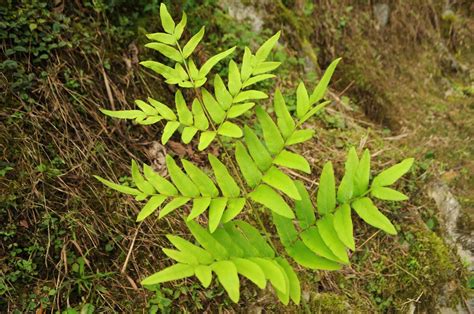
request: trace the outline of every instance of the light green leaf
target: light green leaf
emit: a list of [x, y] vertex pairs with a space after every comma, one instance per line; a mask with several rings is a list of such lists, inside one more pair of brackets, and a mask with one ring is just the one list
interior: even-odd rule
[[173, 196], [177, 194], [178, 194], [178, 192], [174, 186], [173, 184], [172, 184], [167, 180], [158, 174], [149, 166], [145, 164], [143, 165], [144, 175], [145, 177], [148, 181], [160, 194], [163, 194], [169, 196]]
[[190, 78], [189, 77], [186, 71], [181, 64], [177, 63], [176, 62], [175, 67], [176, 73], [178, 74], [180, 81], [186, 81]]
[[179, 168], [174, 160], [171, 156], [167, 155], [166, 158], [166, 164], [172, 181], [177, 188], [183, 196], [191, 197], [195, 197], [199, 196], [200, 192], [199, 190], [189, 177]]
[[235, 224], [233, 220], [231, 222], [224, 224], [224, 228], [227, 233], [231, 238], [233, 242], [237, 244], [243, 251], [243, 256], [252, 257], [259, 256], [263, 256], [259, 250], [252, 245], [247, 237], [243, 233]]
[[284, 138], [286, 139], [294, 133], [295, 123], [289, 112], [282, 94], [279, 89], [277, 89], [274, 96], [274, 106], [275, 112], [277, 116], [277, 123], [280, 130]]
[[171, 85], [176, 84], [178, 84], [179, 87], [187, 88], [191, 88], [198, 87], [194, 85], [196, 85], [196, 81], [195, 80], [194, 84], [190, 81], [183, 81], [180, 79], [178, 79], [173, 80], [167, 80], [165, 81], [166, 83]]
[[141, 284], [145, 286], [148, 285], [154, 285], [165, 282], [170, 281], [176, 280], [192, 276], [194, 275], [194, 268], [192, 265], [182, 264], [178, 263], [162, 270], [148, 277], [141, 281]]
[[406, 195], [393, 189], [385, 187], [377, 186], [371, 189], [371, 195], [379, 199], [383, 200], [396, 201], [401, 201], [409, 199]]
[[224, 110], [227, 110], [232, 104], [233, 98], [232, 96], [227, 89], [223, 81], [219, 75], [217, 74], [214, 79], [214, 87], [216, 98], [217, 100]]
[[152, 98], [148, 97], [148, 101], [153, 105], [161, 116], [167, 120], [175, 121], [177, 118], [175, 114], [169, 107], [158, 101]]
[[203, 86], [207, 80], [207, 78], [203, 78], [201, 79], [196, 79], [194, 82], [194, 87], [190, 82], [190, 86], [183, 86], [185, 87], [189, 87], [189, 88], [193, 87], [197, 88]]
[[250, 260], [260, 266], [265, 275], [266, 279], [268, 279], [275, 289], [283, 293], [287, 292], [286, 280], [285, 279], [286, 274], [284, 272], [275, 261], [267, 259], [256, 257], [258, 258], [250, 258]]
[[322, 238], [316, 226], [311, 226], [311, 227], [303, 231], [300, 236], [304, 244], [313, 252], [320, 256], [332, 261], [339, 262], [341, 261], [330, 249], [325, 243]]
[[237, 94], [240, 90], [242, 86], [242, 84], [238, 67], [236, 63], [232, 60], [230, 60], [229, 65], [228, 82], [228, 86], [230, 94], [233, 96], [237, 95]]
[[311, 117], [323, 109], [332, 102], [330, 101], [326, 101], [314, 107], [310, 110], [300, 119], [300, 123], [304, 123], [305, 122]]
[[354, 184], [355, 174], [358, 168], [359, 160], [356, 152], [354, 147], [351, 147], [348, 154], [345, 164], [345, 173], [340, 183], [337, 193], [337, 198], [340, 203], [344, 203], [351, 199], [353, 195], [354, 191]]
[[212, 233], [213, 238], [215, 239], [222, 245], [230, 252], [232, 257], [243, 257], [244, 255], [244, 250], [234, 241], [229, 233], [223, 228], [217, 228], [214, 233]]
[[296, 181], [295, 184], [299, 194], [301, 196], [301, 200], [295, 201], [295, 209], [297, 220], [298, 218], [299, 225], [302, 229], [306, 229], [310, 226], [314, 224], [316, 220], [314, 212], [314, 208], [307, 190], [304, 185], [301, 181]]
[[211, 254], [202, 248], [178, 236], [171, 235], [167, 235], [168, 240], [178, 249], [183, 252], [188, 252], [194, 256], [198, 260], [199, 264], [208, 264], [213, 263], [214, 259]]
[[286, 141], [286, 145], [288, 146], [304, 142], [310, 140], [313, 136], [315, 131], [311, 129], [304, 129], [302, 130], [295, 130], [289, 137]]
[[332, 62], [326, 70], [324, 74], [319, 83], [318, 83], [310, 97], [310, 104], [314, 104], [318, 102], [323, 98], [330, 80], [333, 74], [338, 63], [340, 62], [341, 58], [338, 58]]
[[290, 247], [298, 238], [298, 232], [295, 227], [292, 220], [284, 217], [272, 212], [273, 222], [276, 227], [279, 238], [284, 247]]
[[244, 128], [244, 135], [246, 144], [249, 152], [256, 164], [260, 170], [265, 171], [271, 166], [272, 162], [272, 158], [266, 148], [253, 131], [249, 127], [245, 125]]
[[[179, 86], [183, 87], [182, 84], [183, 83], [181, 78], [180, 77], [179, 73], [175, 70], [173, 68], [173, 72], [169, 75], [171, 76], [166, 80], [164, 81], [168, 84], [172, 85], [179, 84]], [[192, 87], [192, 84], [189, 86]]]
[[235, 242], [225, 228], [217, 228], [215, 232], [211, 234], [214, 239], [215, 239], [226, 248], [228, 252], [231, 252], [230, 256], [235, 257], [242, 257], [244, 256], [244, 252], [242, 248]]
[[349, 262], [345, 246], [342, 241], [338, 238], [336, 230], [334, 229], [334, 225], [333, 220], [334, 218], [332, 214], [327, 214], [317, 222], [318, 230], [324, 242], [335, 255], [344, 263], [348, 264]]
[[328, 162], [324, 165], [320, 179], [317, 197], [317, 204], [318, 210], [321, 215], [324, 215], [332, 212], [336, 205], [336, 200], [335, 183], [333, 167], [331, 162]]
[[351, 209], [349, 204], [343, 204], [339, 207], [338, 207], [334, 214], [333, 226], [336, 231], [339, 238], [345, 246], [349, 248], [353, 251], [355, 251], [355, 245], [353, 233], [353, 227], [351, 215]]
[[288, 262], [284, 259], [283, 258], [279, 258], [275, 261], [277, 261], [279, 265], [283, 268], [286, 274], [289, 281], [289, 294], [291, 299], [295, 304], [299, 304], [300, 302], [301, 296], [301, 292], [300, 283], [298, 278], [295, 272]]
[[398, 234], [395, 228], [388, 218], [379, 211], [369, 198], [365, 197], [352, 202], [352, 207], [363, 220], [367, 223], [388, 233], [389, 234], [394, 235]]
[[220, 61], [225, 58], [232, 53], [233, 53], [236, 47], [233, 47], [229, 49], [214, 56], [207, 60], [201, 68], [199, 72], [199, 76], [201, 77], [205, 77], [214, 66]]
[[198, 188], [202, 196], [215, 197], [219, 196], [219, 192], [213, 181], [200, 169], [190, 162], [186, 160], [182, 159], [182, 163], [185, 170], [188, 175]]
[[202, 133], [201, 132], [198, 148], [201, 151], [207, 148], [211, 143], [214, 139], [217, 133], [213, 131], [206, 131]]
[[249, 187], [254, 188], [261, 181], [262, 175], [257, 166], [251, 158], [243, 144], [239, 140], [236, 144], [235, 157], [239, 167], [243, 175], [245, 180], [249, 186]]
[[383, 186], [388, 186], [394, 183], [401, 177], [406, 173], [407, 173], [412, 166], [415, 158], [408, 158], [397, 164], [383, 171], [378, 175], [374, 179], [372, 183], [372, 187]]
[[225, 112], [219, 104], [214, 98], [207, 90], [203, 88], [202, 90], [203, 102], [211, 118], [216, 124], [220, 124], [224, 121], [225, 117]]
[[199, 99], [194, 99], [194, 100], [192, 104], [192, 111], [194, 119], [194, 126], [200, 130], [203, 131], [207, 130], [209, 127], [209, 123], [201, 104], [198, 100]]
[[253, 75], [259, 75], [273, 70], [279, 67], [282, 64], [279, 62], [264, 62], [259, 64], [255, 67], [254, 68], [252, 72]]
[[171, 121], [167, 123], [163, 131], [163, 133], [161, 139], [162, 144], [165, 145], [180, 125], [180, 123], [176, 121]]
[[147, 194], [150, 195], [155, 193], [155, 190], [151, 184], [144, 179], [135, 160], [132, 160], [131, 173], [132, 171], [132, 178], [138, 189]]
[[135, 197], [135, 200], [138, 201], [142, 201], [148, 198], [150, 196], [146, 193], [141, 193]]
[[165, 33], [159, 32], [157, 33], [147, 34], [146, 37], [151, 40], [160, 42], [165, 44], [172, 45], [176, 45], [176, 41], [175, 36]]
[[287, 175], [274, 166], [272, 166], [265, 174], [262, 179], [263, 182], [276, 189], [281, 191], [293, 199], [300, 200], [302, 196], [300, 196], [293, 180]]
[[289, 218], [295, 218], [294, 213], [288, 205], [280, 195], [267, 185], [261, 184], [253, 191], [249, 193], [249, 197], [254, 201], [258, 203], [263, 205], [276, 213], [284, 217]]
[[266, 241], [264, 237], [261, 235], [260, 231], [248, 223], [244, 221], [238, 220], [240, 221], [234, 221], [230, 223], [238, 227], [242, 231], [244, 236], [251, 245], [256, 248], [259, 253], [258, 256], [273, 258], [275, 257], [275, 253], [271, 247]]
[[152, 70], [157, 73], [161, 75], [166, 79], [170, 79], [173, 76], [174, 72], [175, 72], [173, 68], [169, 67], [158, 62], [149, 60], [150, 61], [144, 61], [140, 62], [140, 66], [141, 65]]
[[150, 125], [158, 122], [162, 120], [163, 118], [159, 116], [151, 116], [143, 120], [137, 122], [142, 125]]
[[241, 70], [241, 78], [243, 82], [246, 82], [249, 78], [253, 69], [253, 66], [252, 61], [253, 57], [251, 51], [248, 47], [245, 47], [242, 61]]
[[197, 277], [203, 286], [205, 288], [209, 287], [210, 284], [212, 280], [212, 270], [211, 266], [205, 265], [199, 265], [195, 269], [194, 268], [196, 277]]
[[135, 100], [135, 104], [147, 115], [151, 116], [158, 115], [158, 111], [153, 107], [149, 105], [145, 102], [141, 100]]
[[283, 149], [284, 145], [284, 141], [277, 127], [267, 112], [264, 111], [264, 109], [257, 105], [256, 110], [256, 114], [262, 128], [264, 137], [265, 143], [270, 153], [275, 154], [279, 153]]
[[211, 198], [209, 197], [204, 197], [200, 198], [197, 198], [193, 199], [193, 206], [191, 211], [187, 218], [187, 222], [188, 221], [192, 220], [202, 214], [209, 206], [211, 202]]
[[288, 254], [299, 264], [305, 267], [310, 269], [333, 270], [338, 270], [343, 267], [338, 263], [317, 255], [308, 248], [304, 244], [301, 240], [297, 240], [291, 248], [287, 249]]
[[137, 217], [136, 221], [138, 222], [143, 220], [150, 215], [166, 200], [167, 196], [163, 195], [153, 195], [149, 200], [146, 205], [142, 208]]
[[245, 203], [245, 198], [233, 198], [228, 200], [227, 208], [226, 209], [221, 219], [221, 223], [226, 223], [230, 221], [234, 218], [241, 212], [244, 207]]
[[310, 108], [310, 106], [308, 94], [305, 86], [303, 82], [300, 82], [297, 88], [297, 103], [296, 107], [297, 117], [301, 119], [308, 112]]
[[151, 43], [145, 44], [145, 47], [153, 49], [159, 52], [166, 57], [173, 60], [177, 62], [182, 62], [183, 60], [182, 56], [181, 55], [178, 50], [170, 46], [160, 43], [156, 43], [155, 42]]
[[159, 217], [160, 219], [164, 217], [176, 209], [184, 205], [191, 200], [190, 199], [189, 197], [177, 197], [173, 199], [168, 203], [167, 202], [166, 206], [161, 209], [159, 213]]
[[190, 77], [195, 80], [196, 87], [199, 87], [197, 83], [196, 85], [196, 80], [200, 80], [199, 75], [199, 71], [196, 66], [193, 60], [192, 59], [188, 59], [187, 61]]
[[224, 196], [234, 198], [240, 196], [240, 189], [233, 178], [229, 173], [225, 165], [220, 161], [212, 154], [208, 154], [208, 158], [210, 162], [214, 172], [218, 186], [219, 186]]
[[240, 284], [237, 272], [236, 266], [232, 262], [228, 261], [220, 261], [212, 264], [211, 266], [213, 270], [216, 274], [220, 282], [233, 302], [238, 303], [240, 296], [240, 289], [239, 291]]
[[245, 103], [231, 106], [227, 113], [227, 117], [230, 118], [235, 118], [243, 114], [249, 110], [254, 107], [255, 103], [251, 102], [249, 103]]
[[188, 58], [192, 53], [195, 49], [196, 47], [202, 39], [204, 35], [205, 29], [205, 27], [202, 27], [199, 32], [194, 35], [187, 43], [184, 47], [183, 50], [183, 54], [184, 58]]
[[236, 267], [238, 273], [245, 277], [257, 285], [260, 289], [264, 289], [266, 285], [266, 280], [264, 272], [258, 264], [248, 259], [238, 258], [233, 258], [232, 261]]
[[218, 134], [225, 136], [234, 138], [238, 138], [242, 137], [243, 134], [241, 128], [237, 125], [231, 122], [227, 121], [226, 121], [222, 124], [221, 124], [217, 131]]
[[188, 126], [184, 128], [181, 137], [181, 139], [184, 144], [186, 144], [190, 143], [196, 133], [197, 133], [198, 129], [193, 126]]
[[369, 183], [370, 173], [370, 159], [371, 157], [368, 149], [366, 149], [363, 154], [355, 174], [354, 185], [354, 196], [359, 196], [363, 194], [367, 191]]
[[278, 260], [273, 261], [275, 262], [284, 276], [286, 288], [286, 292], [283, 293], [283, 292], [276, 290], [276, 293], [279, 300], [283, 305], [287, 305], [289, 304], [290, 296], [290, 285], [288, 277], [285, 270], [280, 265], [277, 261]]
[[311, 173], [309, 164], [306, 159], [302, 156], [298, 154], [286, 150], [282, 150], [274, 160], [273, 162], [274, 164], [293, 169], [299, 170], [306, 173], [310, 174]]
[[234, 103], [238, 103], [246, 101], [251, 100], [265, 99], [268, 98], [268, 95], [261, 91], [253, 90], [248, 90], [246, 91], [242, 91], [235, 96], [233, 102]]
[[212, 234], [215, 231], [219, 224], [227, 204], [227, 198], [221, 197], [222, 198], [218, 198], [212, 199], [209, 209], [209, 229]]
[[242, 85], [242, 88], [246, 88], [246, 87], [250, 86], [259, 82], [267, 79], [276, 77], [275, 75], [271, 74], [262, 74], [250, 78], [245, 81]]
[[281, 32], [279, 31], [265, 42], [257, 51], [255, 55], [257, 62], [261, 62], [265, 61], [273, 48], [277, 42], [280, 36]]
[[185, 13], [186, 12], [182, 12], [182, 17], [178, 25], [176, 25], [174, 33], [175, 40], [178, 41], [181, 37], [187, 22], [187, 17]]
[[167, 9], [166, 5], [163, 2], [160, 6], [160, 17], [163, 28], [167, 33], [172, 34], [174, 33], [175, 25], [175, 24], [172, 18]]
[[179, 120], [182, 124], [190, 126], [193, 125], [193, 116], [191, 112], [187, 106], [183, 96], [180, 90], [178, 90], [175, 95], [175, 101], [177, 109]]
[[95, 178], [105, 185], [109, 187], [122, 193], [133, 195], [138, 195], [142, 193], [138, 190], [137, 189], [122, 185], [114, 183], [114, 182], [107, 180], [99, 176], [95, 175], [94, 174], [94, 178]]
[[172, 249], [162, 248], [162, 250], [166, 256], [180, 263], [193, 265], [197, 265], [198, 263], [197, 259], [190, 253], [188, 252], [184, 252]]
[[141, 117], [145, 117], [145, 115], [142, 111], [138, 110], [125, 110], [113, 111], [104, 109], [100, 109], [101, 112], [106, 115], [112, 117], [122, 119], [135, 119]]
[[192, 220], [187, 222], [186, 223], [194, 237], [204, 249], [208, 252], [217, 260], [225, 260], [229, 258], [229, 254], [225, 247], [220, 244], [216, 239], [214, 239], [210, 233], [196, 222]]

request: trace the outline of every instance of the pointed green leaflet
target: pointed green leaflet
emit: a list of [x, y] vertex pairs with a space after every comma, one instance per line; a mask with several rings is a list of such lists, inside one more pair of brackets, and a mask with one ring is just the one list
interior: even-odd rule
[[372, 187], [381, 186], [386, 186], [390, 185], [394, 183], [402, 176], [409, 171], [414, 162], [414, 158], [408, 158], [397, 164], [383, 171], [378, 175], [374, 179], [372, 183]]
[[145, 286], [148, 285], [154, 285], [160, 283], [189, 277], [194, 275], [194, 268], [192, 265], [182, 264], [178, 263], [173, 265], [158, 272], [148, 277], [141, 281], [141, 284]]
[[333, 168], [331, 162], [327, 162], [324, 166], [322, 172], [319, 185], [317, 197], [317, 207], [320, 214], [323, 215], [330, 213], [335, 209], [336, 203], [335, 181]]
[[187, 58], [192, 54], [196, 47], [202, 39], [204, 35], [205, 29], [206, 28], [202, 27], [199, 32], [194, 35], [183, 48], [183, 57], [186, 58]]
[[351, 208], [349, 204], [343, 204], [335, 211], [334, 215], [333, 226], [336, 231], [339, 238], [344, 244], [345, 246], [349, 248], [353, 251], [355, 251], [355, 245], [353, 233], [353, 227], [351, 215]]
[[394, 235], [398, 233], [395, 228], [388, 218], [379, 211], [369, 198], [365, 197], [357, 200], [352, 203], [352, 207], [363, 220], [367, 223], [388, 233]]
[[249, 197], [254, 201], [258, 203], [263, 205], [276, 213], [284, 217], [291, 218], [295, 217], [293, 212], [291, 209], [281, 196], [270, 187], [264, 184], [260, 184], [253, 192], [249, 193]]

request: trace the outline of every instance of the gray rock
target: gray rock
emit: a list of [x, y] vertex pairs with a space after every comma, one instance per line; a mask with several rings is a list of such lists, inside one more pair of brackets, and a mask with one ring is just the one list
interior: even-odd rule
[[240, 0], [222, 0], [218, 2], [223, 8], [227, 9], [230, 16], [236, 20], [240, 22], [244, 21], [249, 22], [252, 26], [252, 30], [256, 33], [260, 33], [263, 27], [264, 22], [262, 17], [256, 8], [252, 5], [247, 5], [243, 4]]
[[428, 190], [428, 194], [435, 202], [442, 216], [447, 235], [446, 241], [456, 246], [459, 256], [470, 264], [469, 269], [474, 271], [474, 256], [470, 249], [472, 247], [472, 241], [474, 241], [472, 233], [464, 236], [457, 227], [458, 220], [462, 213], [462, 209], [460, 204], [450, 191], [446, 184], [440, 182], [436, 182], [431, 185]]
[[378, 27], [384, 27], [388, 24], [390, 12], [390, 8], [388, 4], [382, 3], [378, 3], [373, 6], [373, 10], [374, 14], [377, 24]]

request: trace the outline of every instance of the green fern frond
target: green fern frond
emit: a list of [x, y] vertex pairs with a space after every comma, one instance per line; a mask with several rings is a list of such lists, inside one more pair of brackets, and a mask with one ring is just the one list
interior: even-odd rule
[[[131, 166], [132, 185], [119, 184], [97, 176], [95, 178], [110, 188], [133, 196], [144, 204], [137, 217], [137, 221], [141, 221], [158, 211], [160, 219], [184, 206], [188, 211], [183, 216], [197, 244], [175, 235], [167, 235], [174, 248], [164, 248], [162, 252], [177, 263], [142, 280], [144, 286], [195, 276], [206, 289], [211, 284], [214, 274], [231, 299], [238, 303], [240, 296], [240, 277], [246, 278], [263, 290], [269, 281], [279, 299], [285, 306], [291, 300], [298, 305], [301, 297], [299, 280], [290, 264], [274, 250], [279, 245], [269, 244], [270, 238], [254, 205], [262, 206], [269, 209], [281, 243], [288, 255], [297, 263], [309, 269], [337, 270], [349, 263], [348, 249], [354, 251], [356, 247], [353, 231], [353, 210], [367, 224], [391, 234], [397, 234], [395, 226], [375, 205], [371, 198], [392, 201], [406, 200], [408, 196], [390, 187], [411, 168], [414, 159], [407, 159], [383, 171], [371, 181], [371, 154], [366, 149], [360, 158], [353, 147], [348, 152], [344, 174], [338, 186], [331, 161], [324, 164], [314, 203], [303, 183], [293, 179], [294, 171], [311, 174], [310, 164], [302, 155], [294, 151], [292, 146], [310, 140], [315, 130], [305, 128], [305, 122], [330, 104], [325, 98], [328, 85], [340, 59], [333, 60], [310, 95], [304, 83], [299, 83], [296, 89], [296, 111], [290, 112], [279, 89], [274, 92], [272, 115], [257, 101], [269, 98], [266, 93], [256, 88], [256, 83], [275, 77], [271, 72], [281, 64], [267, 59], [281, 36], [279, 31], [254, 52], [245, 46], [241, 64], [229, 60], [227, 79], [215, 74], [212, 82], [207, 78], [213, 67], [234, 52], [235, 46], [212, 56], [202, 64], [195, 64], [193, 53], [204, 37], [204, 26], [183, 43], [183, 35], [188, 17], [184, 14], [177, 25], [164, 4], [160, 5], [160, 15], [163, 31], [146, 35], [151, 42], [145, 45], [169, 59], [166, 64], [150, 60], [139, 63], [164, 77], [167, 84], [177, 85], [174, 106], [168, 106], [152, 98], [135, 101], [137, 109], [113, 111], [101, 109], [103, 113], [114, 118], [134, 120], [138, 124], [147, 125], [160, 122], [164, 125], [160, 141], [165, 145], [176, 132], [181, 133], [181, 141], [186, 145], [198, 136], [198, 150], [205, 150], [220, 136], [236, 143], [233, 157], [219, 141], [220, 147], [224, 149], [226, 158], [224, 162], [208, 153], [209, 169], [203, 169], [182, 158], [179, 164], [170, 156], [166, 155], [166, 168], [169, 178], [163, 177], [146, 164], [142, 168], [133, 160]], [[252, 211], [262, 231], [241, 220], [233, 220], [245, 209]], [[249, 112], [255, 113], [258, 126], [255, 130], [234, 120]], [[207, 214], [207, 230], [193, 220]], [[182, 92], [178, 87], [190, 89], [194, 96]]]
[[245, 196], [241, 194], [240, 189], [224, 164], [213, 155], [209, 155], [209, 160], [211, 164], [216, 184], [204, 171], [185, 159], [181, 160], [184, 170], [180, 168], [171, 156], [166, 155], [166, 164], [171, 182], [157, 173], [148, 165], [143, 165], [143, 175], [136, 162], [132, 160], [132, 179], [137, 189], [115, 183], [97, 176], [94, 176], [105, 185], [122, 193], [134, 195], [138, 201], [147, 200], [137, 217], [137, 221], [142, 221], [159, 209], [159, 218], [162, 218], [179, 208], [191, 202], [191, 211], [187, 217], [188, 221], [196, 218], [208, 210], [209, 228], [212, 233], [219, 224], [230, 221], [242, 211], [245, 205]]
[[261, 289], [265, 289], [268, 280], [274, 288], [280, 301], [284, 304], [288, 304], [290, 299], [298, 305], [301, 293], [298, 277], [288, 262], [283, 257], [276, 257], [275, 253], [262, 236], [259, 231], [244, 221], [232, 221], [217, 229], [212, 234], [193, 221], [189, 221], [188, 227], [200, 246], [194, 244], [178, 236], [168, 235], [168, 238], [177, 250], [163, 249], [165, 254], [177, 263], [146, 278], [142, 281], [142, 285], [151, 285], [193, 276], [196, 276], [205, 289], [211, 284], [213, 272], [233, 302], [238, 302], [240, 297], [240, 286], [239, 275], [249, 280]]
[[406, 196], [395, 190], [380, 186], [384, 184], [392, 184], [410, 169], [414, 159], [408, 159], [384, 171], [375, 177], [370, 188], [368, 182], [370, 175], [370, 152], [366, 149], [360, 161], [354, 148], [351, 148], [348, 153], [345, 169], [345, 173], [339, 185], [336, 198], [336, 186], [332, 165], [329, 161], [323, 168], [317, 193], [317, 211], [320, 217], [316, 218], [315, 209], [307, 191], [302, 182], [295, 182], [302, 200], [295, 200], [295, 208], [298, 230], [292, 220], [277, 213], [273, 212], [273, 221], [276, 226], [280, 239], [289, 255], [297, 262], [306, 267], [320, 269], [335, 269], [349, 262], [346, 249], [355, 250], [355, 245], [351, 212], [351, 206], [359, 217], [367, 223], [390, 234], [396, 234], [396, 229], [387, 217], [380, 212], [366, 195], [370, 193], [374, 197], [393, 200], [405, 200]]

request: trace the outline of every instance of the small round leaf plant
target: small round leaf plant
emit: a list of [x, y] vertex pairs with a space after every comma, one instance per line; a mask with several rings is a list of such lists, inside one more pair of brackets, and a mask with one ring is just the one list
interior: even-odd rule
[[[170, 155], [166, 156], [167, 177], [160, 175], [149, 166], [132, 160], [131, 171], [134, 187], [120, 184], [95, 176], [103, 184], [122, 193], [133, 195], [144, 204], [137, 217], [138, 222], [157, 212], [159, 220], [169, 215], [181, 215], [194, 241], [172, 234], [166, 235], [173, 248], [163, 248], [163, 253], [176, 262], [172, 266], [162, 269], [141, 281], [144, 286], [195, 276], [206, 289], [215, 276], [233, 302], [238, 302], [240, 295], [240, 280], [244, 277], [261, 289], [271, 285], [279, 300], [286, 305], [291, 301], [298, 304], [301, 296], [300, 283], [294, 268], [296, 264], [311, 270], [338, 270], [349, 263], [348, 250], [355, 251], [352, 216], [353, 211], [366, 223], [391, 235], [398, 233], [390, 220], [374, 205], [372, 198], [393, 201], [406, 201], [407, 196], [389, 187], [410, 170], [414, 159], [407, 159], [383, 171], [370, 180], [370, 154], [367, 149], [359, 157], [354, 148], [349, 149], [343, 176], [337, 187], [332, 164], [328, 161], [323, 167], [315, 200], [302, 182], [288, 175], [289, 171], [311, 174], [311, 168], [307, 160], [293, 149], [295, 145], [312, 139], [315, 131], [304, 127], [304, 123], [329, 104], [324, 98], [330, 79], [340, 59], [333, 60], [310, 95], [302, 82], [296, 89], [296, 110], [290, 112], [279, 89], [273, 94], [272, 116], [258, 103], [269, 96], [256, 88], [254, 84], [276, 77], [272, 73], [281, 63], [267, 60], [281, 33], [279, 32], [270, 38], [254, 53], [246, 46], [239, 65], [230, 58], [227, 79], [211, 73], [212, 67], [233, 55], [235, 47], [222, 51], [200, 65], [193, 56], [194, 51], [204, 37], [204, 27], [184, 44], [182, 37], [187, 21], [185, 12], [177, 25], [163, 3], [159, 9], [163, 31], [146, 35], [152, 42], [145, 45], [169, 59], [168, 65], [153, 61], [144, 61], [140, 64], [159, 74], [168, 84], [176, 85], [175, 104], [165, 104], [156, 99], [136, 100], [137, 109], [116, 111], [100, 110], [106, 115], [121, 119], [130, 119], [141, 125], [159, 124], [163, 126], [161, 141], [164, 146], [173, 135], [180, 136], [182, 143], [189, 144], [194, 138], [200, 151], [206, 150], [213, 142], [226, 152], [221, 158], [208, 153], [209, 169], [204, 169], [183, 158], [178, 162]], [[263, 215], [276, 227], [277, 235], [271, 238], [263, 223]], [[246, 124], [241, 115], [255, 114], [257, 122], [253, 127]], [[232, 145], [222, 145], [223, 138]]]

